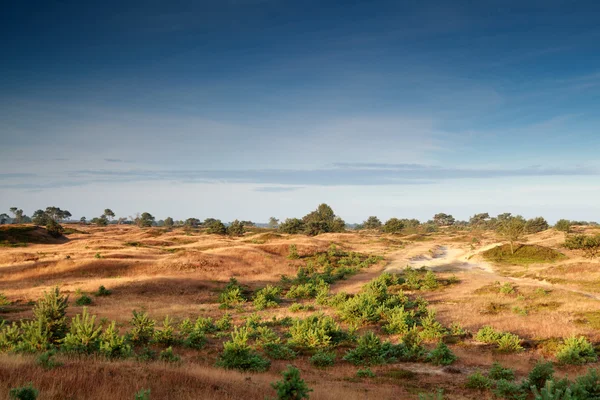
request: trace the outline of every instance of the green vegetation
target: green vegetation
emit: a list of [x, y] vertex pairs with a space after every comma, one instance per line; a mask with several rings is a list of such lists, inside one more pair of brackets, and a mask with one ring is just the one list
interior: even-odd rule
[[567, 248], [571, 250], [583, 250], [584, 256], [585, 257], [590, 259], [594, 259], [600, 255], [600, 234], [597, 234], [593, 236], [587, 235], [571, 235], [567, 236], [564, 245]]
[[476, 333], [476, 340], [485, 343], [497, 345], [497, 350], [504, 353], [517, 352], [522, 351], [523, 347], [521, 345], [521, 339], [516, 335], [509, 333], [497, 331], [490, 326], [484, 326]]
[[256, 292], [254, 300], [254, 306], [256, 310], [262, 310], [268, 308], [277, 307], [281, 299], [280, 300], [281, 289], [271, 285], [269, 285], [264, 288]]
[[498, 263], [517, 265], [527, 265], [535, 263], [545, 263], [558, 261], [566, 258], [565, 255], [553, 249], [537, 245], [520, 245], [511, 252], [509, 245], [501, 245], [481, 253], [487, 260]]
[[35, 388], [34, 388], [32, 383], [30, 383], [26, 386], [11, 389], [9, 393], [9, 398], [12, 400], [36, 400], [40, 392]]
[[261, 372], [267, 370], [270, 366], [270, 361], [262, 357], [251, 348], [248, 344], [249, 332], [247, 327], [236, 327], [231, 335], [231, 340], [224, 343], [224, 350], [220, 355], [216, 365], [228, 369], [236, 369], [244, 371], [248, 371]]
[[299, 370], [293, 366], [289, 365], [286, 370], [282, 371], [283, 380], [270, 384], [277, 391], [277, 400], [294, 400], [309, 399], [309, 393], [313, 390], [308, 387], [303, 379], [301, 379]]
[[576, 337], [574, 336], [569, 338], [565, 339], [564, 343], [559, 347], [556, 357], [559, 362], [565, 364], [573, 364], [578, 365], [597, 361], [598, 358], [592, 345], [584, 336]]
[[432, 364], [437, 365], [449, 365], [455, 362], [457, 358], [448, 347], [444, 342], [440, 341], [434, 350], [430, 352], [427, 358]]
[[245, 297], [243, 288], [241, 287], [236, 279], [232, 277], [229, 282], [221, 293], [219, 297], [219, 301], [221, 304], [221, 308], [231, 308], [242, 304], [246, 302], [246, 297]]

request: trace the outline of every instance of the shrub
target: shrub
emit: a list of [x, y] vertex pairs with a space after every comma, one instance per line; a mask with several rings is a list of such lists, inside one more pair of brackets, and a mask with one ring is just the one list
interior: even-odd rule
[[297, 248], [295, 244], [290, 244], [289, 247], [289, 253], [287, 257], [288, 259], [292, 260], [299, 259], [300, 257], [298, 253]]
[[138, 361], [145, 362], [152, 361], [157, 359], [157, 354], [155, 351], [148, 347], [144, 347], [140, 353], [137, 356]]
[[289, 330], [290, 337], [289, 342], [292, 346], [311, 349], [322, 349], [339, 343], [346, 338], [345, 334], [333, 318], [320, 314], [316, 314], [303, 319], [295, 320]]
[[97, 350], [100, 335], [102, 328], [96, 326], [95, 321], [96, 316], [90, 316], [87, 311], [87, 308], [84, 307], [82, 314], [78, 315], [72, 318], [70, 331], [65, 337], [62, 342], [62, 348], [67, 352], [75, 353], [90, 354]]
[[496, 382], [496, 386], [493, 390], [494, 395], [500, 399], [517, 400], [526, 400], [528, 396], [527, 392], [525, 390], [522, 386], [505, 379], [500, 379]]
[[254, 299], [254, 305], [255, 309], [260, 310], [267, 308], [276, 307], [281, 300], [280, 299], [281, 289], [270, 285], [269, 285], [264, 288], [258, 291], [257, 292]]
[[15, 351], [34, 353], [38, 352], [45, 351], [50, 347], [50, 342], [51, 338], [49, 329], [41, 318], [33, 321], [21, 321], [19, 331], [20, 335], [17, 339], [14, 348]]
[[489, 344], [497, 342], [501, 335], [501, 333], [497, 332], [495, 329], [490, 326], [483, 326], [477, 333], [475, 338], [477, 341]]
[[62, 363], [55, 361], [53, 358], [57, 351], [53, 349], [48, 351], [41, 354], [37, 357], [36, 362], [39, 365], [44, 369], [49, 370], [51, 370], [62, 365]]
[[151, 389], [142, 389], [136, 393], [135, 396], [135, 400], [150, 400]]
[[84, 294], [83, 293], [75, 302], [75, 304], [78, 306], [86, 306], [92, 304], [92, 299], [88, 296]]
[[390, 219], [386, 221], [382, 228], [383, 232], [392, 234], [399, 233], [404, 229], [404, 222], [403, 222], [397, 218], [390, 218]]
[[244, 223], [239, 221], [236, 219], [231, 223], [227, 229], [227, 233], [231, 236], [243, 236], [245, 231], [244, 224]]
[[573, 385], [571, 387], [573, 394], [573, 399], [600, 399], [600, 376], [597, 369], [589, 369], [587, 373], [577, 378]]
[[242, 304], [246, 302], [246, 299], [243, 293], [243, 289], [238, 283], [236, 279], [232, 277], [229, 282], [221, 293], [219, 299], [221, 304], [221, 308], [231, 308]]
[[585, 235], [571, 235], [566, 238], [565, 243], [565, 247], [572, 250], [579, 249], [584, 251], [584, 257], [591, 259], [596, 258], [600, 253], [600, 235], [591, 236]]
[[250, 371], [261, 372], [267, 370], [270, 366], [270, 361], [263, 358], [251, 349], [247, 342], [248, 340], [248, 330], [245, 326], [240, 328], [235, 328], [231, 335], [232, 340], [224, 343], [224, 350], [220, 355], [216, 365], [228, 369], [236, 369], [244, 371]]
[[175, 332], [174, 328], [172, 324], [172, 319], [169, 318], [167, 315], [163, 321], [161, 329], [154, 330], [153, 337], [154, 342], [169, 346], [173, 344], [177, 341], [175, 336]]
[[4, 306], [9, 305], [11, 304], [7, 297], [2, 293], [0, 293], [0, 306]]
[[443, 389], [437, 389], [439, 390], [435, 393], [419, 393], [418, 396], [418, 400], [444, 400], [443, 391]]
[[405, 311], [404, 306], [400, 306], [389, 309], [386, 309], [383, 314], [383, 317], [386, 323], [383, 327], [384, 331], [389, 334], [405, 334], [410, 328], [410, 327], [414, 322], [414, 311]]
[[52, 219], [48, 219], [46, 226], [46, 229], [49, 235], [53, 237], [57, 238], [63, 235], [64, 229], [60, 224]]
[[33, 310], [34, 317], [38, 320], [44, 330], [45, 329], [48, 333], [48, 338], [51, 343], [56, 344], [64, 337], [67, 331], [66, 314], [66, 310], [68, 306], [68, 296], [61, 295], [58, 286], [49, 292], [44, 292], [44, 296], [37, 302]]
[[466, 387], [470, 389], [485, 390], [491, 387], [491, 382], [489, 378], [484, 375], [479, 371], [478, 371], [468, 376], [467, 380]]
[[173, 351], [172, 347], [168, 347], [168, 348], [160, 352], [159, 356], [159, 360], [166, 362], [173, 363], [178, 362], [181, 360], [180, 356], [176, 355]]
[[356, 373], [356, 376], [360, 378], [373, 378], [376, 376], [374, 372], [369, 368], [365, 368], [363, 369], [358, 369]]
[[232, 324], [232, 318], [230, 314], [229, 313], [225, 313], [219, 320], [215, 321], [215, 328], [220, 331], [224, 331], [230, 329]]
[[107, 358], [125, 358], [132, 354], [131, 346], [128, 344], [125, 336], [120, 335], [119, 329], [115, 326], [117, 322], [113, 321], [105, 330], [99, 338], [99, 352]]
[[336, 354], [333, 352], [327, 352], [322, 350], [315, 353], [314, 355], [310, 357], [309, 361], [313, 366], [322, 368], [331, 366], [335, 364]]
[[573, 337], [565, 339], [564, 343], [560, 346], [556, 355], [558, 361], [563, 364], [573, 364], [578, 365], [597, 361], [597, 356], [591, 343], [583, 336], [577, 337], [573, 336]]
[[263, 350], [268, 357], [272, 359], [279, 360], [291, 360], [296, 358], [297, 354], [291, 348], [286, 345], [279, 343], [267, 343], [263, 345]]
[[535, 233], [536, 233], [549, 229], [549, 225], [547, 221], [542, 217], [535, 217], [537, 218], [530, 219], [526, 221], [525, 228], [526, 232], [530, 234]]
[[207, 224], [207, 233], [212, 234], [223, 235], [227, 234], [227, 229], [225, 225], [219, 220], [214, 220]]
[[569, 220], [563, 219], [561, 219], [556, 222], [555, 226], [554, 226], [556, 230], [568, 233], [569, 232], [570, 232], [571, 227], [571, 223]]
[[420, 333], [421, 337], [426, 340], [432, 340], [439, 339], [444, 336], [447, 332], [445, 328], [435, 319], [435, 312], [432, 310], [428, 310], [426, 316], [421, 319], [421, 324], [423, 329]]
[[427, 359], [435, 365], [449, 365], [453, 363], [457, 358], [448, 347], [446, 344], [440, 341], [434, 350], [430, 352]]
[[104, 287], [105, 286], [100, 286], [98, 290], [95, 295], [100, 297], [104, 296], [108, 296], [112, 294], [112, 292]]
[[292, 234], [297, 234], [302, 232], [305, 228], [304, 223], [302, 220], [295, 218], [288, 218], [283, 222], [279, 225], [278, 230], [283, 233]]
[[146, 344], [153, 338], [154, 334], [155, 327], [156, 321], [150, 318], [146, 312], [139, 312], [133, 311], [133, 316], [130, 322], [133, 328], [130, 332], [130, 336], [133, 343], [138, 344]]
[[294, 400], [309, 399], [309, 393], [313, 390], [308, 387], [303, 379], [301, 379], [299, 370], [293, 366], [289, 365], [286, 370], [282, 371], [283, 380], [272, 383], [271, 386], [277, 391], [277, 400]]
[[9, 398], [16, 400], [36, 400], [39, 394], [39, 391], [33, 387], [32, 383], [30, 383], [26, 386], [11, 389], [9, 393]]
[[521, 343], [521, 339], [516, 335], [509, 333], [503, 333], [497, 341], [497, 348], [499, 352], [507, 353], [514, 352], [518, 352], [523, 350], [523, 348], [520, 343]]
[[551, 362], [544, 362], [543, 360], [539, 360], [528, 374], [528, 378], [526, 383], [528, 387], [533, 386], [537, 388], [542, 388], [545, 384], [547, 380], [552, 380], [554, 372], [553, 366]]
[[544, 387], [539, 391], [537, 387], [533, 386], [531, 389], [536, 400], [570, 400], [574, 399], [571, 395], [571, 390], [568, 388], [564, 390], [556, 389], [552, 380], [546, 382]]
[[490, 379], [496, 380], [500, 380], [513, 381], [515, 378], [515, 373], [513, 369], [507, 368], [502, 367], [498, 362], [494, 362], [490, 370], [488, 375]]
[[384, 342], [372, 332], [368, 332], [359, 338], [357, 347], [348, 351], [347, 352], [343, 359], [356, 365], [374, 365], [387, 363], [396, 359], [397, 349], [388, 341]]

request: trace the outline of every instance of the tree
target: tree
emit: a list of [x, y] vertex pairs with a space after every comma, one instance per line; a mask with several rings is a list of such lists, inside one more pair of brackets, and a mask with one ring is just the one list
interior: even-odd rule
[[510, 217], [506, 219], [499, 223], [498, 229], [498, 233], [510, 242], [511, 254], [514, 254], [514, 243], [520, 239], [525, 234], [525, 230], [526, 222], [524, 218], [520, 216], [516, 216], [514, 217]]
[[80, 219], [80, 223], [83, 225], [86, 225], [87, 221], [86, 217], [84, 216], [83, 215]]
[[138, 225], [141, 227], [150, 227], [154, 224], [155, 220], [155, 217], [151, 215], [151, 214], [147, 212], [143, 212], [140, 217], [138, 221]]
[[62, 210], [58, 207], [52, 206], [46, 208], [45, 213], [48, 217], [49, 218], [57, 222], [70, 218], [72, 216], [70, 212], [66, 210]]
[[34, 212], [32, 216], [32, 220], [35, 225], [39, 226], [43, 226], [47, 225], [50, 220], [52, 220], [47, 214], [46, 212], [40, 209]]
[[542, 217], [538, 217], [527, 220], [525, 228], [527, 233], [537, 233], [549, 229], [549, 225], [547, 221]]
[[243, 236], [244, 232], [244, 222], [241, 222], [236, 219], [230, 225], [227, 229], [227, 233], [231, 236]]
[[227, 234], [227, 229], [223, 223], [219, 220], [218, 219], [214, 219], [207, 225], [207, 233], [212, 234], [224, 235]]
[[277, 228], [279, 224], [279, 220], [278, 219], [274, 217], [270, 217], [268, 224], [268, 227], [272, 229], [276, 229]]
[[332, 208], [324, 203], [318, 206], [316, 210], [304, 216], [302, 220], [304, 222], [305, 232], [309, 235], [314, 236], [321, 233], [334, 232], [343, 232], [345, 228], [345, 222], [340, 217], [336, 216]]
[[63, 235], [64, 229], [59, 223], [49, 218], [46, 225], [46, 229], [48, 233], [49, 234], [53, 237], [57, 238]]
[[382, 222], [375, 216], [371, 216], [365, 221], [364, 221], [362, 225], [363, 229], [380, 229], [382, 226]]
[[282, 223], [278, 225], [278, 230], [284, 233], [291, 234], [296, 234], [300, 233], [305, 230], [304, 222], [297, 218], [288, 218]]
[[392, 234], [401, 232], [404, 228], [405, 226], [403, 222], [397, 218], [390, 218], [384, 225], [382, 229], [384, 232]]
[[451, 215], [443, 213], [439, 213], [435, 215], [434, 214], [433, 221], [434, 223], [439, 226], [450, 226], [454, 224], [455, 222], [455, 218]]
[[480, 214], [476, 214], [470, 218], [469, 222], [469, 226], [470, 225], [477, 228], [481, 228], [485, 226], [489, 220], [490, 218], [489, 213], [478, 213]]
[[561, 219], [557, 221], [555, 225], [555, 229], [562, 232], [569, 233], [571, 229], [572, 224], [571, 221], [565, 219]]
[[287, 369], [282, 372], [283, 380], [270, 384], [277, 391], [277, 400], [296, 400], [309, 399], [309, 393], [313, 390], [308, 387], [303, 379], [301, 379], [299, 370], [291, 365], [288, 365]]
[[167, 217], [164, 221], [164, 226], [169, 228], [172, 227], [173, 227], [174, 223], [172, 218], [171, 217]]
[[115, 216], [114, 212], [110, 209], [106, 208], [108, 209], [105, 209], [103, 215], [111, 221]]
[[14, 216], [14, 218], [12, 222], [18, 224], [22, 223], [23, 215], [23, 210], [16, 207], [12, 207], [11, 206], [10, 211]]
[[189, 218], [185, 221], [184, 225], [186, 226], [195, 228], [199, 226], [200, 224], [200, 220], [196, 218]]
[[1, 213], [3, 214], [0, 214], [0, 224], [6, 224], [10, 217], [5, 213]]

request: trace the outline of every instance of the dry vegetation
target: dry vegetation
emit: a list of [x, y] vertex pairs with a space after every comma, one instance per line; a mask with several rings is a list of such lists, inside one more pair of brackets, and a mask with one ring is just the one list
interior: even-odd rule
[[[312, 237], [259, 230], [236, 238], [207, 234], [198, 230], [148, 228], [116, 225], [105, 227], [73, 226], [66, 238], [54, 239], [46, 235], [43, 228], [0, 227], [0, 292], [7, 300], [0, 307], [0, 318], [8, 323], [31, 318], [35, 301], [55, 287], [69, 296], [68, 320], [84, 309], [75, 302], [84, 294], [91, 298], [88, 310], [105, 329], [109, 321], [116, 321], [123, 334], [131, 328], [132, 310], [145, 310], [159, 327], [167, 315], [177, 327], [185, 318], [210, 317], [215, 322], [230, 312], [233, 326], [248, 326], [247, 318], [258, 315], [280, 338], [286, 344], [289, 318], [304, 318], [320, 312], [335, 318], [343, 330], [358, 337], [370, 330], [395, 344], [402, 343], [406, 332], [386, 332], [383, 320], [360, 323], [345, 318], [332, 299], [339, 293], [354, 295], [364, 292], [363, 286], [386, 270], [396, 274], [411, 264], [416, 284], [405, 277], [388, 285], [390, 296], [405, 295], [412, 301], [422, 298], [427, 309], [435, 311], [435, 318], [445, 330], [442, 338], [458, 359], [449, 367], [403, 356], [369, 366], [375, 377], [356, 377], [359, 367], [341, 358], [357, 345], [351, 339], [330, 350], [336, 353], [335, 368], [317, 368], [309, 362], [315, 350], [296, 349], [300, 356], [291, 361], [271, 359], [271, 367], [263, 373], [240, 372], [215, 366], [231, 328], [207, 333], [201, 350], [177, 345], [173, 346], [180, 362], [136, 361], [135, 357], [111, 361], [97, 354], [86, 356], [58, 353], [55, 357], [62, 365], [48, 370], [36, 364], [37, 355], [7, 352], [0, 355], [0, 398], [12, 388], [31, 382], [40, 390], [40, 399], [132, 399], [137, 390], [151, 388], [152, 399], [260, 399], [275, 395], [270, 383], [280, 378], [279, 373], [290, 363], [298, 367], [312, 392], [311, 399], [381, 399], [418, 398], [418, 394], [442, 388], [447, 399], [494, 398], [491, 390], [479, 391], [467, 388], [470, 375], [478, 370], [487, 371], [494, 361], [514, 369], [519, 378], [525, 377], [539, 358], [554, 360], [564, 338], [582, 334], [593, 344], [600, 343], [600, 262], [584, 258], [579, 251], [563, 248], [565, 233], [549, 230], [527, 236], [514, 254], [509, 254], [492, 231], [445, 230], [427, 234], [393, 235], [372, 232], [330, 233]], [[364, 261], [369, 255], [383, 258], [330, 283], [327, 302], [314, 295], [296, 298], [285, 297], [295, 283], [280, 277], [296, 278], [299, 269], [321, 264], [317, 257], [330, 252], [330, 261], [355, 251]], [[499, 332], [517, 334], [522, 351], [501, 351], [495, 343], [483, 343], [476, 333], [487, 324]], [[248, 301], [223, 310], [218, 299], [231, 277], [235, 277]], [[282, 287], [283, 293], [274, 306], [256, 310], [252, 301], [257, 291], [269, 285]], [[594, 362], [584, 365], [555, 364], [556, 375], [575, 377], [598, 365]], [[423, 336], [425, 352], [433, 351], [439, 339]], [[102, 285], [111, 292], [107, 297], [94, 295]], [[421, 265], [436, 272], [433, 278], [418, 269]], [[151, 347], [160, 353], [166, 347], [155, 343]], [[290, 245], [295, 245], [297, 256], [290, 257]]]

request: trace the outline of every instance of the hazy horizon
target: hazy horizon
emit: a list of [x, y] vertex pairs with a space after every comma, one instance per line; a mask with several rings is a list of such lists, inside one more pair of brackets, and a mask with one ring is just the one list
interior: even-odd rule
[[0, 68], [0, 214], [17, 205], [29, 216], [36, 210], [55, 205], [90, 220], [108, 208], [123, 217], [146, 211], [160, 219], [213, 218], [267, 222], [269, 217], [301, 217], [325, 202], [348, 223], [360, 223], [369, 216], [428, 219], [442, 211], [463, 220], [479, 212], [520, 214], [529, 218], [599, 220], [600, 130], [600, 6], [596, 2], [532, 1], [431, 2], [408, 5], [393, 1], [370, 2], [250, 0], [218, 1], [42, 3], [16, 2], [6, 5], [0, 20], [0, 43], [4, 56]]

